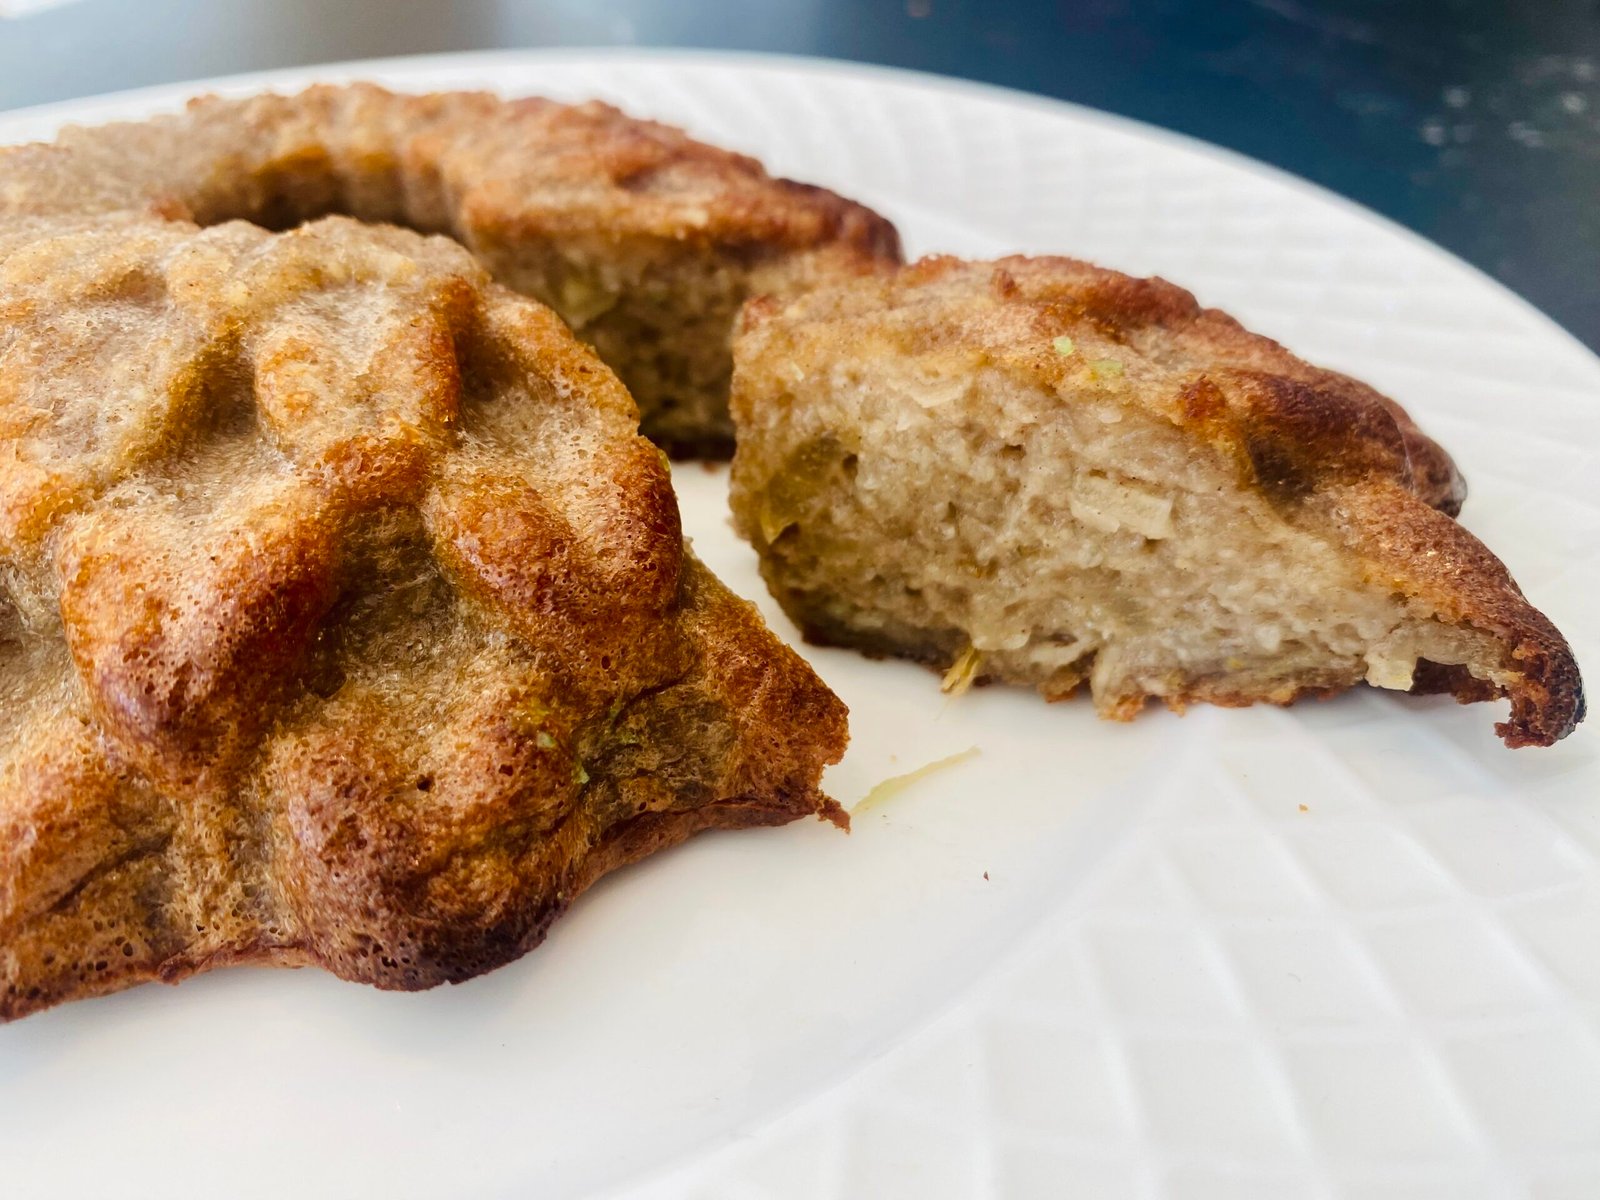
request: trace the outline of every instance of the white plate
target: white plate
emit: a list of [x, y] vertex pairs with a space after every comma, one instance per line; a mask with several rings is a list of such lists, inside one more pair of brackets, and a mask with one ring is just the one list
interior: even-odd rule
[[[607, 880], [561, 921], [543, 950], [474, 984], [412, 996], [382, 994], [317, 973], [238, 970], [68, 1006], [0, 1029], [0, 1189], [9, 1195], [796, 1197], [1586, 1197], [1600, 1195], [1600, 773], [1592, 728], [1549, 751], [1506, 752], [1490, 732], [1495, 708], [1363, 693], [1300, 709], [1153, 713], [1128, 728], [1096, 722], [1086, 702], [1052, 706], [995, 688], [947, 704], [921, 669], [807, 651], [852, 708], [854, 746], [827, 784], [848, 805], [880, 780], [973, 746], [981, 751], [860, 817], [848, 838], [818, 824], [705, 838]], [[1402, 399], [1455, 454], [1475, 490], [1465, 515], [1591, 664], [1600, 662], [1599, 362], [1534, 310], [1429, 244], [1302, 182], [1179, 137], [1069, 106], [938, 79], [813, 62], [678, 53], [473, 55], [360, 64], [126, 95], [0, 117], [0, 141], [47, 135], [62, 121], [137, 117], [198, 91], [369, 77], [414, 90], [465, 86], [611, 100], [866, 200], [897, 219], [913, 252], [1062, 251], [1177, 280], [1318, 361], [1356, 373]], [[723, 473], [678, 470], [686, 523], [707, 561], [791, 637], [725, 522]]]

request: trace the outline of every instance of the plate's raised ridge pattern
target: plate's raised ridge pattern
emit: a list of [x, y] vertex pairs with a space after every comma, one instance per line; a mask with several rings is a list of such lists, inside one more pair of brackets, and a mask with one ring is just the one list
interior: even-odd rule
[[[1227, 754], [1194, 754], [1174, 770], [1174, 783], [1060, 915], [962, 1005], [854, 1080], [671, 1185], [653, 1184], [636, 1194], [705, 1197], [1297, 1196], [1591, 1196], [1600, 1182], [1600, 977], [1593, 949], [1597, 896], [1593, 856], [1538, 801], [1472, 791], [1444, 768], [1433, 787], [1389, 787], [1382, 773], [1401, 728], [1376, 699], [1359, 718], [1316, 727], [1279, 712], [1218, 715], [1229, 726]], [[800, 1143], [836, 1164], [825, 1179], [786, 1170]], [[1285, 780], [1282, 763], [1299, 758], [1303, 774]]]

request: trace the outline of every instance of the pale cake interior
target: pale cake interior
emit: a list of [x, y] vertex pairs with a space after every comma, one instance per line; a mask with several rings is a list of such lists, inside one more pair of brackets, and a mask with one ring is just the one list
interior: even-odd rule
[[760, 434], [763, 481], [736, 463], [735, 500], [775, 592], [813, 637], [908, 656], [950, 669], [952, 687], [980, 678], [1025, 683], [1060, 698], [1086, 681], [1105, 715], [1131, 716], [1146, 695], [1219, 701], [1289, 700], [1302, 691], [1344, 687], [1360, 681], [1405, 690], [1419, 658], [1493, 677], [1501, 652], [1487, 635], [1440, 622], [1426, 608], [1363, 576], [1360, 559], [1289, 521], [1264, 494], [1239, 487], [1237, 469], [1169, 423], [1106, 394], [1068, 399], [992, 367], [961, 376], [930, 373], [913, 359], [809, 374], [794, 395], [768, 396], [752, 407], [779, 425]]

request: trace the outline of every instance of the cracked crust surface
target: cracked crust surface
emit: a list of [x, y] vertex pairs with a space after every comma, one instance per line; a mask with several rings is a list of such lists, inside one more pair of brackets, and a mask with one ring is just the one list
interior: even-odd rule
[[983, 263], [932, 257], [896, 275], [748, 305], [736, 346], [733, 410], [739, 432], [731, 498], [741, 531], [759, 550], [768, 584], [809, 636], [958, 668], [957, 676], [1025, 682], [1058, 697], [1087, 682], [1105, 716], [1131, 717], [1149, 696], [1171, 703], [1280, 701], [1368, 682], [1471, 700], [1508, 696], [1512, 715], [1497, 729], [1509, 745], [1548, 745], [1569, 733], [1585, 714], [1581, 678], [1566, 640], [1525, 598], [1499, 559], [1454, 519], [1466, 491], [1452, 462], [1393, 401], [1354, 379], [1310, 365], [1162, 279], [1137, 279], [1071, 259], [1018, 257]]
[[239, 221], [213, 225], [100, 213], [10, 217], [0, 228], [0, 1020], [149, 980], [173, 981], [224, 963], [314, 964], [378, 987], [411, 989], [470, 978], [527, 952], [578, 894], [607, 871], [708, 828], [776, 824], [809, 815], [845, 821], [817, 783], [846, 742], [843, 704], [686, 550], [663, 456], [636, 433], [637, 411], [617, 379], [545, 308], [495, 285], [472, 257], [449, 240], [329, 217], [278, 235]]
[[901, 261], [897, 233], [883, 217], [823, 189], [772, 177], [753, 159], [699, 143], [673, 127], [629, 117], [603, 102], [567, 105], [539, 98], [504, 100], [486, 93], [397, 94], [370, 84], [313, 87], [295, 95], [197, 99], [182, 113], [141, 122], [64, 130], [55, 142], [0, 150], [0, 215], [152, 213], [209, 225], [240, 218], [276, 230], [331, 213], [449, 235], [469, 249], [500, 282], [551, 305], [617, 372], [640, 406], [643, 432], [673, 453], [726, 457], [733, 432], [726, 408], [732, 323], [746, 295], [796, 291], [821, 279], [891, 267]]

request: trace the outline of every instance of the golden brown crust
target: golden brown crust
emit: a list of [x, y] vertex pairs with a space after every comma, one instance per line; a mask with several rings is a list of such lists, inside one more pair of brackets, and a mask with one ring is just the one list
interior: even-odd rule
[[[1137, 278], [1071, 258], [1014, 256], [983, 264], [937, 255], [914, 263], [866, 303], [943, 303], [941, 288], [970, 289], [981, 278], [989, 284], [990, 303], [969, 305], [964, 318], [947, 324], [939, 336], [948, 342], [977, 344], [1051, 382], [1064, 382], [1101, 354], [1125, 368], [1144, 359], [1180, 380], [1178, 387], [1136, 391], [1136, 398], [1159, 415], [1202, 433], [1215, 447], [1241, 456], [1259, 485], [1288, 499], [1337, 479], [1365, 481], [1388, 476], [1425, 503], [1455, 515], [1465, 497], [1465, 485], [1446, 452], [1420, 431], [1400, 405], [1358, 380], [1303, 362], [1274, 340], [1250, 332], [1225, 312], [1201, 307], [1191, 293], [1161, 278]], [[1051, 339], [1069, 333], [1082, 344], [1073, 356], [1053, 353]], [[831, 301], [823, 296], [812, 302], [820, 308]], [[872, 284], [856, 285], [865, 296]]]
[[0, 210], [9, 216], [137, 212], [210, 225], [241, 218], [266, 227], [285, 227], [321, 216], [343, 215], [453, 233], [468, 248], [499, 230], [525, 239], [598, 235], [619, 242], [635, 237], [764, 250], [798, 250], [831, 246], [872, 261], [899, 254], [893, 226], [867, 208], [814, 186], [773, 178], [752, 158], [695, 141], [674, 126], [633, 118], [598, 100], [573, 106], [535, 97], [507, 101], [488, 93], [460, 92], [409, 95], [361, 83], [315, 86], [293, 95], [264, 94], [237, 100], [211, 96], [193, 99], [182, 114], [103, 126], [66, 128], [56, 142], [0, 150]]
[[1412, 684], [1413, 693], [1450, 693], [1465, 703], [1501, 694], [1511, 698], [1511, 718], [1495, 727], [1508, 746], [1547, 746], [1566, 736], [1585, 718], [1586, 706], [1579, 668], [1565, 639], [1544, 614], [1530, 605], [1503, 564], [1485, 545], [1444, 513], [1417, 504], [1393, 483], [1370, 486], [1329, 486], [1321, 501], [1322, 517], [1351, 547], [1358, 547], [1374, 578], [1424, 602], [1445, 620], [1485, 631], [1506, 647], [1505, 680], [1477, 680], [1460, 668], [1450, 670], [1431, 663]]
[[[1499, 559], [1454, 520], [1466, 491], [1450, 456], [1422, 433], [1399, 405], [1359, 381], [1309, 364], [1163, 279], [1138, 279], [1068, 258], [1015, 257], [982, 263], [935, 256], [897, 274], [824, 289], [784, 302], [754, 301], [745, 308], [739, 350], [742, 363], [812, 363], [818, 354], [834, 353], [836, 371], [872, 372], [872, 363], [915, 364], [933, 376], [971, 375], [996, 369], [1064, 396], [1103, 394], [1184, 431], [1233, 469], [1240, 485], [1261, 495], [1290, 525], [1336, 541], [1359, 560], [1368, 583], [1407, 598], [1417, 612], [1488, 635], [1499, 647], [1498, 660], [1472, 671], [1421, 661], [1412, 690], [1450, 692], [1464, 702], [1501, 694], [1512, 699], [1512, 719], [1498, 728], [1509, 746], [1548, 745], [1569, 733], [1585, 714], [1581, 680], [1569, 646], [1545, 616], [1529, 605]], [[898, 652], [946, 667], [965, 642], [959, 629], [850, 628], [820, 599], [784, 587], [769, 553], [763, 567], [792, 616], [814, 637]], [[1175, 683], [1168, 702], [1286, 701], [1335, 682], [1302, 677], [1271, 691], [1223, 680]], [[734, 474], [734, 502], [746, 533], [761, 545], [752, 472], [766, 450], [743, 441]], [[773, 418], [760, 410], [782, 388], [766, 383], [748, 395], [736, 386], [733, 409], [744, 439]], [[1131, 695], [1111, 715], [1133, 715], [1143, 700]]]
[[618, 372], [640, 405], [645, 433], [673, 452], [726, 456], [732, 445], [726, 406], [729, 326], [749, 291], [788, 291], [818, 277], [876, 270], [900, 262], [899, 240], [891, 223], [864, 207], [819, 188], [773, 178], [755, 160], [694, 141], [675, 128], [630, 117], [603, 103], [565, 105], [542, 99], [504, 100], [486, 93], [397, 94], [369, 84], [313, 87], [295, 95], [196, 99], [182, 114], [96, 128], [68, 128], [55, 143], [0, 150], [0, 216], [131, 213], [214, 225], [237, 218], [277, 230], [332, 213], [448, 234], [472, 251], [499, 281], [555, 307]]
[[0, 225], [0, 1020], [156, 978], [170, 982], [225, 963], [312, 964], [383, 987], [416, 988], [469, 978], [526, 952], [583, 889], [607, 871], [706, 828], [774, 824], [811, 814], [844, 823], [817, 783], [845, 746], [844, 706], [685, 550], [665, 461], [635, 433], [637, 413], [618, 380], [547, 310], [497, 287], [469, 255], [446, 240], [329, 217], [278, 235], [236, 222], [202, 230], [175, 220], [117, 216], [15, 217]]

